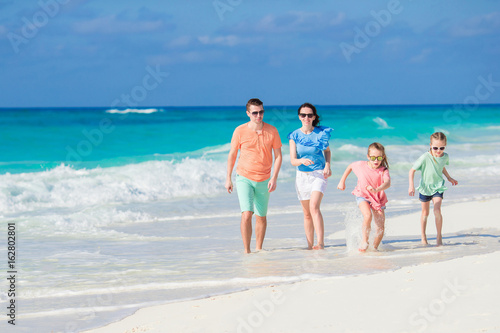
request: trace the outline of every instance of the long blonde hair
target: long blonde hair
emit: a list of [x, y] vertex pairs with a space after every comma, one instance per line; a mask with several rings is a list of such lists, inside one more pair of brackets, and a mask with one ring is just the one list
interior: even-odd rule
[[385, 168], [389, 169], [389, 165], [387, 157], [385, 153], [385, 149], [383, 145], [377, 142], [375, 142], [369, 145], [367, 154], [369, 157], [370, 151], [371, 148], [381, 151], [383, 153], [383, 157], [384, 157], [381, 163]]

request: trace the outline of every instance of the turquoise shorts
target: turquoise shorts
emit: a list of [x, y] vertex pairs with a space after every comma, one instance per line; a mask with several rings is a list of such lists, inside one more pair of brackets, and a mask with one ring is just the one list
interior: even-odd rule
[[258, 216], [265, 217], [267, 213], [269, 198], [270, 194], [268, 188], [268, 184], [269, 180], [258, 182], [253, 181], [245, 177], [240, 175], [236, 175], [236, 184], [237, 192], [239, 200], [241, 212], [249, 211], [253, 212]]

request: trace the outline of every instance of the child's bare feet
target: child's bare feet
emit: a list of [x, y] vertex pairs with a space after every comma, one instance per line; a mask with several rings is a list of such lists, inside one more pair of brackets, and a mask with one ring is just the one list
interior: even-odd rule
[[421, 240], [422, 245], [428, 245], [428, 242], [426, 237], [422, 237]]
[[361, 243], [359, 249], [358, 247], [359, 252], [366, 252], [367, 249], [369, 245], [368, 243], [363, 243], [365, 242]]
[[315, 246], [314, 245], [313, 250], [319, 250], [324, 249], [324, 244], [319, 244]]

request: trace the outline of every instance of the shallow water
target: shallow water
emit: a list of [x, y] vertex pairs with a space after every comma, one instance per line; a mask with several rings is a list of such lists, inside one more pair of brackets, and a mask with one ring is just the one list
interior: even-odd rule
[[[199, 138], [185, 146], [169, 139], [165, 111], [135, 114], [127, 116], [96, 110], [89, 114], [79, 111], [68, 116], [68, 112], [32, 115], [35, 111], [9, 113], [10, 129], [0, 133], [4, 151], [0, 177], [0, 219], [3, 224], [16, 223], [17, 232], [18, 306], [18, 322], [15, 332], [48, 331], [71, 332], [99, 326], [121, 318], [144, 306], [229, 292], [270, 284], [295, 282], [323, 276], [346, 277], [495, 251], [499, 248], [499, 230], [471, 230], [456, 234], [445, 234], [443, 247], [422, 247], [417, 237], [385, 238], [380, 252], [356, 253], [361, 217], [350, 192], [356, 183], [352, 174], [343, 193], [335, 188], [347, 164], [365, 157], [365, 146], [375, 140], [384, 141], [391, 165], [392, 187], [386, 191], [390, 202], [386, 211], [388, 218], [420, 210], [419, 200], [407, 196], [408, 171], [412, 164], [427, 148], [427, 134], [421, 139], [419, 133], [448, 125], [451, 132], [457, 123], [445, 122], [432, 126], [423, 121], [422, 115], [436, 113], [436, 108], [414, 108], [405, 111], [422, 116], [410, 129], [401, 110], [374, 108], [368, 110], [354, 109], [325, 111], [324, 124], [333, 123], [333, 172], [322, 205], [325, 222], [326, 246], [325, 251], [307, 251], [302, 223], [302, 214], [293, 183], [295, 171], [289, 163], [288, 146], [283, 146], [284, 162], [277, 189], [271, 196], [268, 226], [263, 252], [243, 255], [239, 224], [240, 216], [236, 192], [230, 195], [223, 190], [229, 138], [220, 133], [206, 139], [202, 147], [195, 146], [207, 135], [198, 132]], [[481, 114], [449, 136], [450, 174], [460, 182], [445, 192], [444, 205], [466, 201], [499, 197], [500, 173], [500, 157], [498, 107]], [[76, 147], [84, 129], [92, 130], [103, 116], [112, 118], [117, 129], [79, 163], [65, 164], [65, 147]], [[277, 107], [273, 115], [283, 117], [282, 135], [297, 126], [295, 111], [290, 115]], [[216, 113], [230, 131], [243, 119], [232, 115], [232, 110]], [[32, 147], [29, 142], [38, 121], [44, 145]], [[195, 110], [197, 121], [209, 126], [213, 123], [202, 110]], [[5, 279], [0, 292], [0, 306], [5, 306], [8, 299]], [[25, 141], [9, 147], [7, 143], [18, 133], [27, 136]], [[347, 230], [347, 240], [336, 240], [331, 236], [343, 228]], [[64, 132], [71, 142], [61, 142], [55, 134]], [[360, 118], [364, 128], [348, 131]], [[172, 114], [181, 122], [187, 110]], [[24, 153], [31, 150], [34, 155], [29, 159]], [[0, 330], [4, 331], [6, 323], [1, 322]], [[419, 233], [417, 220], [414, 235]], [[127, 130], [135, 133], [127, 138]], [[272, 120], [273, 112], [265, 116]]]

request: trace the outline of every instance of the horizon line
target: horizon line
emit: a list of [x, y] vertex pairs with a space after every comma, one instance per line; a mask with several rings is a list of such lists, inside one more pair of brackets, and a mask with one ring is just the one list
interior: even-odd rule
[[[100, 106], [11, 106], [13, 107], [5, 106], [0, 106], [0, 110], [5, 109], [98, 109], [96, 108], [114, 110], [139, 109], [162, 108], [201, 108], [222, 107], [226, 108], [233, 107], [245, 107], [245, 103], [241, 105], [168, 105], [158, 106], [160, 105], [150, 106], [136, 106], [122, 107]], [[461, 103], [432, 103], [430, 104], [314, 104], [315, 106], [332, 107], [356, 107], [379, 106], [389, 107], [406, 106], [464, 106], [467, 104]], [[301, 106], [299, 104], [270, 104], [266, 107], [292, 107]], [[500, 103], [479, 103], [475, 106], [491, 106], [500, 105]]]

